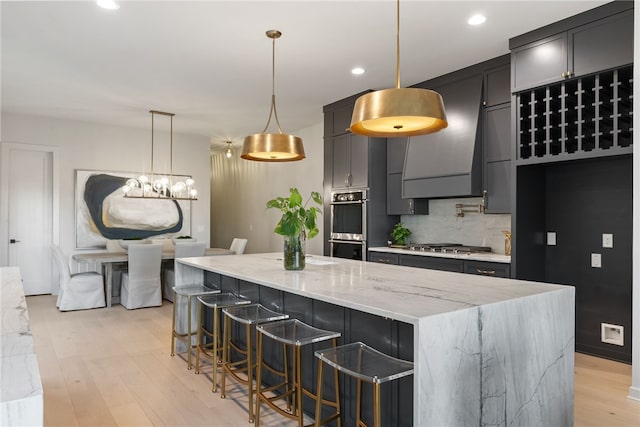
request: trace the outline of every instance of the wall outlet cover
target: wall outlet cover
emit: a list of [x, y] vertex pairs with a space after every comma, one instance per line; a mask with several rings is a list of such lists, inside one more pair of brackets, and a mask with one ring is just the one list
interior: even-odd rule
[[593, 253], [591, 255], [591, 267], [597, 268], [601, 268], [602, 267], [601, 254]]
[[604, 233], [603, 235], [602, 233], [602, 247], [605, 248], [613, 248], [613, 234]]
[[556, 244], [556, 233], [554, 232], [547, 232], [547, 245], [551, 246], [555, 246]]
[[601, 323], [601, 340], [602, 342], [616, 345], [620, 346], [624, 346], [624, 327], [620, 325], [606, 324], [608, 323]]

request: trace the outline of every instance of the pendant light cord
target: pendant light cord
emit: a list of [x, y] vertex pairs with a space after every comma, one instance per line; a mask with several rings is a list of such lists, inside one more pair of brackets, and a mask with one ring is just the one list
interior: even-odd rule
[[396, 46], [396, 89], [400, 89], [400, 0], [397, 0], [397, 23]]
[[262, 133], [266, 133], [268, 129], [272, 116], [275, 116], [276, 125], [279, 133], [282, 134], [283, 132], [280, 125], [277, 113], [276, 105], [275, 88], [275, 40], [280, 37], [281, 34], [278, 32], [267, 32], [267, 36], [272, 39], [272, 91], [271, 106], [269, 115], [268, 120]]

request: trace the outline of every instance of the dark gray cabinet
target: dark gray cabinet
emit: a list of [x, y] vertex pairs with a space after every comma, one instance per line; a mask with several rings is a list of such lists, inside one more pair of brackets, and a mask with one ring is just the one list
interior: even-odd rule
[[404, 163], [407, 142], [407, 138], [391, 138], [387, 140], [387, 215], [394, 215], [423, 214], [428, 214], [428, 199], [424, 199], [402, 198], [402, 174]]
[[332, 138], [333, 163], [332, 182], [332, 188], [344, 188], [353, 187], [362, 188], [368, 186], [368, 150], [369, 138], [359, 135], [348, 133], [343, 135], [337, 136]]
[[509, 103], [485, 108], [483, 122], [484, 170], [485, 209], [485, 213], [498, 214], [511, 213], [511, 130], [510, 126], [511, 118], [511, 109]]
[[394, 265], [398, 265], [399, 261], [399, 255], [394, 253], [374, 252], [369, 252], [369, 261], [374, 262]]
[[509, 60], [505, 59], [506, 64], [486, 71], [484, 77], [484, 106], [489, 107], [510, 102], [511, 101], [510, 80], [510, 69]]
[[369, 261], [387, 264], [446, 271], [457, 272], [495, 277], [510, 278], [510, 264], [484, 261], [467, 260], [452, 258], [446, 258], [416, 255], [377, 252], [369, 252]]
[[627, 10], [546, 37], [530, 43], [516, 47], [511, 42], [512, 62], [511, 89], [513, 93], [567, 79], [633, 63], [633, 10]]
[[450, 258], [444, 258], [415, 255], [407, 255], [401, 254], [399, 257], [399, 265], [413, 267], [455, 272], [464, 272], [463, 264], [463, 260]]

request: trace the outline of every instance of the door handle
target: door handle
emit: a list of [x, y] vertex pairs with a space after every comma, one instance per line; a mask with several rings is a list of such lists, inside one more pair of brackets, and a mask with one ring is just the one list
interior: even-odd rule
[[9, 243], [12, 244], [14, 244], [20, 242], [19, 240], [14, 239], [10, 239]]

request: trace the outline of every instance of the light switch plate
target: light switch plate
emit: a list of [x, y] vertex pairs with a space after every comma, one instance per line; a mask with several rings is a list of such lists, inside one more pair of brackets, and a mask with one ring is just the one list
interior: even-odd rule
[[613, 248], [613, 234], [609, 234], [605, 233], [606, 234], [602, 234], [602, 247], [605, 248]]
[[554, 246], [556, 245], [556, 233], [554, 232], [547, 232], [547, 245]]
[[591, 266], [595, 268], [601, 268], [602, 265], [601, 260], [601, 254], [593, 253], [591, 255]]

